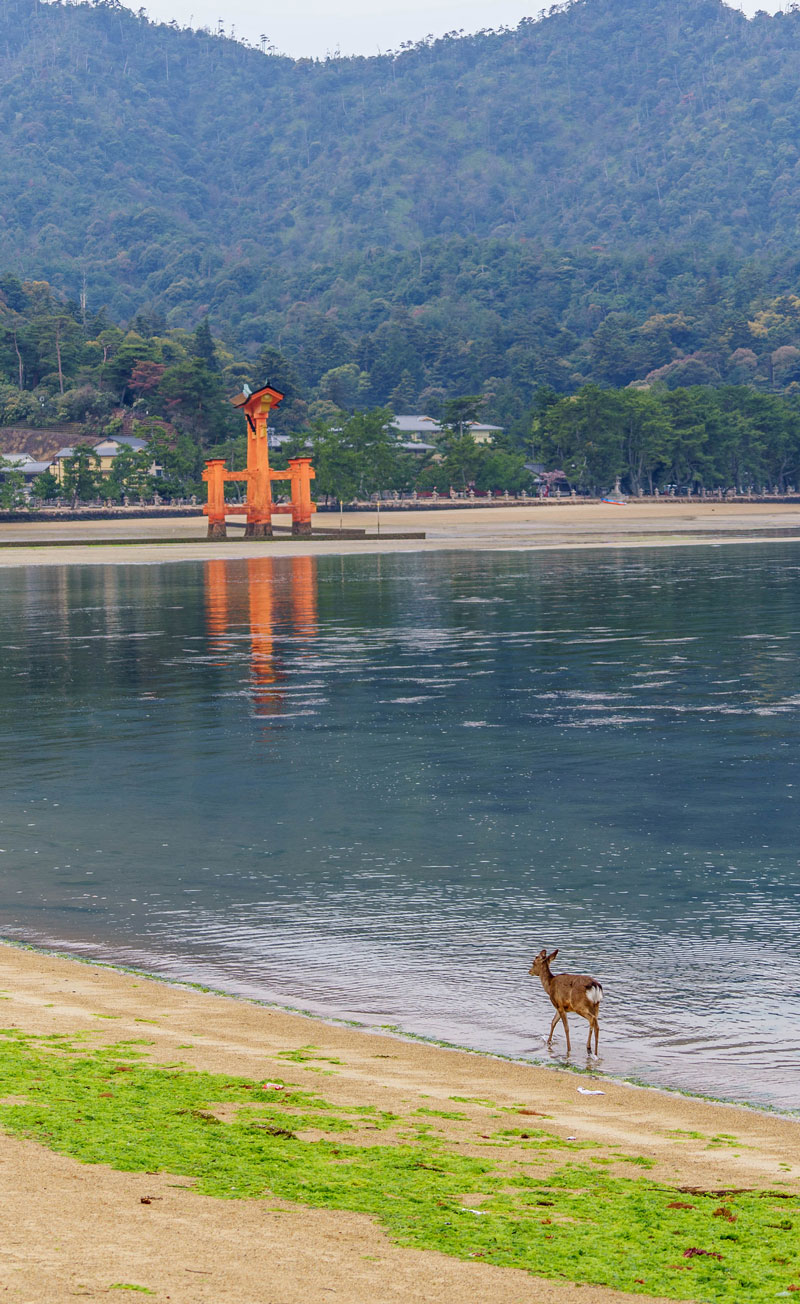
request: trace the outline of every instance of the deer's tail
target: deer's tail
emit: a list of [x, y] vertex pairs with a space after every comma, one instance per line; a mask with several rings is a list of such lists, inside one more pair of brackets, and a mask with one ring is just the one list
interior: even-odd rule
[[587, 989], [585, 994], [587, 1001], [593, 1005], [598, 1005], [603, 998], [603, 990], [602, 985], [595, 981]]

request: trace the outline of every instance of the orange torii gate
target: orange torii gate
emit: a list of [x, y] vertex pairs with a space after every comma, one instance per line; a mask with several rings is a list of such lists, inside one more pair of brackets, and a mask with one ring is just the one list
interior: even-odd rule
[[[245, 386], [242, 393], [232, 400], [234, 406], [243, 410], [247, 423], [247, 467], [245, 471], [233, 472], [226, 470], [225, 459], [209, 459], [201, 478], [207, 483], [207, 503], [203, 510], [208, 518], [208, 539], [222, 539], [226, 537], [226, 516], [241, 514], [241, 505], [225, 504], [224, 483], [232, 481], [245, 481], [247, 485], [245, 538], [272, 538], [271, 516], [275, 513], [292, 514], [292, 535], [308, 537], [311, 533], [311, 515], [317, 509], [311, 498], [311, 480], [316, 477], [309, 457], [290, 458], [288, 469], [284, 471], [270, 470], [268, 450], [268, 423], [270, 412], [282, 401], [284, 394], [268, 385], [254, 392]], [[291, 480], [291, 503], [276, 505], [272, 501], [271, 484], [273, 480]]]

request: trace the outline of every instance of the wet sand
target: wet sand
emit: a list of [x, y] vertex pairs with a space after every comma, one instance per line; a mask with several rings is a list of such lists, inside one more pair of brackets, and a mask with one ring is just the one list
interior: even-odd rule
[[[653, 547], [755, 542], [800, 537], [800, 503], [696, 502], [661, 499], [632, 501], [625, 506], [555, 500], [504, 507], [465, 507], [381, 512], [380, 529], [385, 533], [425, 531], [425, 540], [379, 538], [376, 512], [346, 513], [344, 528], [366, 528], [370, 537], [360, 540], [317, 539], [301, 540], [284, 535], [265, 541], [245, 540], [235, 521], [225, 542], [208, 542], [204, 517], [186, 517], [53, 523], [0, 523], [0, 566], [88, 564], [142, 564], [241, 557], [394, 553], [451, 550], [524, 550]], [[320, 513], [314, 520], [317, 528], [338, 528], [339, 514]]]
[[[90, 1045], [146, 1037], [152, 1061], [262, 1079], [270, 1075], [320, 1091], [337, 1105], [371, 1105], [405, 1114], [420, 1106], [446, 1110], [453, 1095], [546, 1114], [550, 1131], [654, 1160], [651, 1177], [677, 1185], [709, 1189], [753, 1187], [800, 1193], [800, 1122], [791, 1119], [608, 1081], [410, 1042], [39, 952], [0, 944], [0, 987], [5, 995], [3, 1024], [32, 1034], [87, 1033]], [[5, 1212], [0, 1275], [8, 1300], [47, 1302], [107, 1293], [114, 1283], [144, 1284], [157, 1298], [185, 1304], [309, 1304], [336, 1299], [352, 1304], [429, 1301], [441, 1304], [610, 1304], [651, 1298], [592, 1286], [543, 1281], [520, 1271], [455, 1260], [436, 1253], [397, 1248], [370, 1217], [302, 1207], [278, 1200], [217, 1200], [192, 1192], [190, 1179], [162, 1174], [125, 1173], [59, 1156], [32, 1142], [3, 1136], [0, 1140], [0, 1198]], [[445, 1136], [461, 1147], [486, 1129], [490, 1112], [484, 1104], [461, 1104], [469, 1123], [436, 1122]], [[327, 1061], [324, 1083], [310, 1066], [279, 1058], [280, 1053], [312, 1044]], [[707, 1149], [708, 1137], [732, 1133], [739, 1145]], [[533, 1007], [522, 1012], [527, 1020], [549, 1016]], [[579, 1086], [602, 1089], [603, 1096], [583, 1096]], [[678, 1143], [669, 1134], [678, 1129], [687, 1135]]]

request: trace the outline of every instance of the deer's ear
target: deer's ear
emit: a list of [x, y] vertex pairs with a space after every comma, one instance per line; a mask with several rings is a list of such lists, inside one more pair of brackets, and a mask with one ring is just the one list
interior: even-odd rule
[[555, 959], [558, 953], [558, 948], [551, 953], [551, 954], [546, 957], [548, 962], [548, 963]]

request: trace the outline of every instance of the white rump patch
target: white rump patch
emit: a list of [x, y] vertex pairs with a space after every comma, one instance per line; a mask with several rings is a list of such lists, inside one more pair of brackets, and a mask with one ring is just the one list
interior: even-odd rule
[[593, 1004], [599, 1004], [603, 997], [603, 992], [602, 987], [598, 984], [594, 984], [585, 991], [586, 999]]

